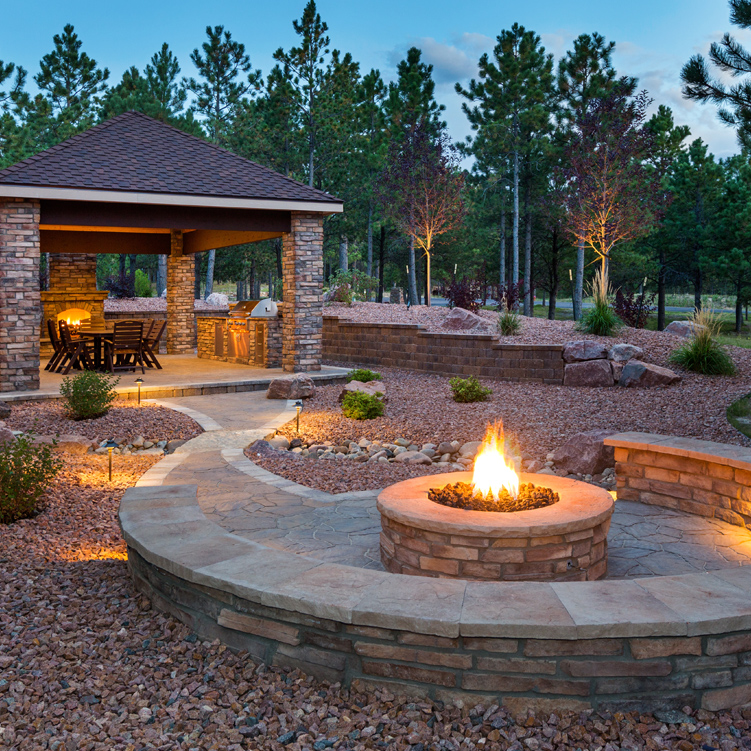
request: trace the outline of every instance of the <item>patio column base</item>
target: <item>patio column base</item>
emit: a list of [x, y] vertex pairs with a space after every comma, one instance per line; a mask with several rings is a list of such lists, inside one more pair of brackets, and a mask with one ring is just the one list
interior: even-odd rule
[[319, 214], [291, 212], [291, 232], [283, 237], [283, 330], [282, 367], [285, 372], [319, 371], [321, 367], [322, 349], [322, 319], [323, 249], [323, 216]]
[[183, 232], [175, 229], [171, 233], [171, 250], [167, 265], [167, 317], [166, 346], [168, 354], [182, 354], [194, 352], [195, 330], [194, 303], [194, 283], [195, 255], [183, 255]]
[[22, 199], [0, 198], [0, 392], [35, 390], [39, 388], [39, 332], [41, 309], [39, 274], [40, 246], [40, 201]]

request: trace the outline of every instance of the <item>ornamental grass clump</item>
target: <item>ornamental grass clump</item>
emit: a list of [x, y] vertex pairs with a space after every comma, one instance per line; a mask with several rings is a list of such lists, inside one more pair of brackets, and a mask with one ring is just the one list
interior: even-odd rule
[[521, 318], [517, 311], [509, 307], [505, 297], [501, 303], [500, 311], [497, 326], [498, 332], [503, 336], [514, 336], [519, 334], [521, 329]]
[[614, 336], [624, 325], [611, 306], [610, 302], [611, 292], [607, 270], [602, 266], [597, 272], [591, 286], [591, 295], [593, 299], [593, 306], [585, 310], [576, 326], [577, 330], [597, 336]]
[[60, 392], [64, 399], [67, 410], [72, 419], [77, 420], [91, 419], [105, 415], [118, 395], [114, 389], [119, 382], [119, 378], [94, 371], [85, 371], [72, 377], [64, 378], [60, 388]]
[[363, 392], [355, 391], [346, 393], [342, 403], [342, 410], [345, 417], [357, 420], [367, 420], [374, 419], [383, 415], [384, 409], [384, 405], [381, 398], [384, 395], [377, 391], [374, 395], [367, 394]]
[[347, 382], [356, 381], [363, 383], [370, 382], [376, 380], [382, 380], [382, 374], [366, 369], [361, 368], [352, 370], [347, 376]]
[[464, 379], [457, 377], [451, 378], [449, 382], [453, 393], [453, 398], [456, 402], [463, 403], [468, 403], [486, 401], [492, 393], [492, 389], [484, 387], [478, 381], [474, 375]]
[[32, 438], [26, 435], [22, 435], [13, 440], [0, 443], [0, 523], [8, 524], [35, 514], [42, 495], [62, 467], [62, 459], [53, 453], [53, 447], [47, 444], [35, 445]]
[[714, 375], [731, 376], [735, 374], [736, 370], [733, 360], [725, 347], [715, 339], [721, 328], [721, 322], [719, 316], [713, 311], [695, 311], [691, 318], [693, 333], [690, 340], [673, 351], [670, 355], [669, 359], [671, 363], [687, 370], [706, 375]]

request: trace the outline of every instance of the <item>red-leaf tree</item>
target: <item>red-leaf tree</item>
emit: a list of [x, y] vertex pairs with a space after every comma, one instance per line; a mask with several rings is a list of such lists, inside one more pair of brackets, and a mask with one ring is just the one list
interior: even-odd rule
[[607, 268], [613, 248], [619, 244], [637, 239], [650, 231], [656, 216], [660, 191], [660, 176], [648, 166], [656, 147], [652, 132], [644, 127], [647, 109], [651, 101], [645, 91], [631, 99], [626, 85], [616, 86], [607, 96], [594, 100], [574, 123], [567, 156], [562, 168], [564, 189], [563, 198], [566, 228], [575, 240], [592, 249], [600, 260], [603, 268]]
[[437, 237], [461, 225], [466, 212], [463, 196], [464, 176], [459, 166], [459, 153], [444, 133], [436, 137], [425, 125], [419, 124], [399, 142], [392, 143], [379, 186], [379, 199], [384, 211], [400, 230], [409, 236], [412, 253], [416, 247], [424, 252], [427, 262], [427, 288], [426, 305], [431, 305], [431, 253]]

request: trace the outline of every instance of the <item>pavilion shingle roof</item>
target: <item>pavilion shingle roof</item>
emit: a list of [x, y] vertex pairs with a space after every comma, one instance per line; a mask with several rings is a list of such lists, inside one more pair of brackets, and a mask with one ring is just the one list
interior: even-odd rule
[[0, 194], [4, 185], [26, 186], [237, 198], [341, 203], [338, 199], [138, 112], [130, 111], [107, 121], [27, 159], [0, 171]]

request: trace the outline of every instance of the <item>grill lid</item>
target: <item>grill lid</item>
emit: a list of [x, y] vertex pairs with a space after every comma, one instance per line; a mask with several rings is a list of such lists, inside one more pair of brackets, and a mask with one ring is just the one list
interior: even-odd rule
[[245, 317], [250, 316], [254, 308], [258, 305], [259, 301], [257, 300], [247, 300], [245, 301], [239, 301], [233, 308], [230, 313], [230, 317]]

